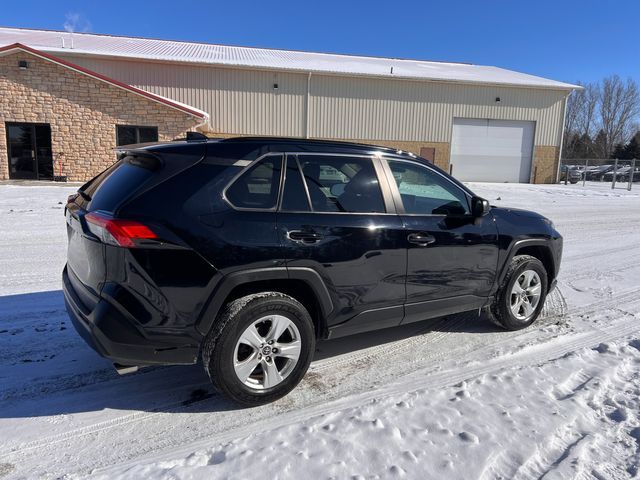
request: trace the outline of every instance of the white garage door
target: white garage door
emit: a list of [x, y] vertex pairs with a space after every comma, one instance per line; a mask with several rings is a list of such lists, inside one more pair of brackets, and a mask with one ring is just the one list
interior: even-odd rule
[[530, 180], [535, 122], [500, 120], [478, 119], [468, 119], [456, 118], [453, 122], [453, 129], [451, 151], [452, 174], [458, 179], [464, 181], [513, 182], [529, 182]]

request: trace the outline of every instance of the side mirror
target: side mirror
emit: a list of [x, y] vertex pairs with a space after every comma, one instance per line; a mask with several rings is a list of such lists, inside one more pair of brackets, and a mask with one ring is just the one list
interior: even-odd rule
[[471, 200], [472, 216], [478, 218], [484, 216], [488, 214], [490, 210], [490, 206], [489, 201], [480, 197], [474, 196]]

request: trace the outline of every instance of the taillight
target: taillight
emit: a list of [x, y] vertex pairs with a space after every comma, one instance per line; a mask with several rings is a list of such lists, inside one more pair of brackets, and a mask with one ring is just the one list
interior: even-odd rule
[[95, 212], [91, 212], [84, 216], [90, 231], [104, 242], [113, 245], [130, 248], [139, 246], [138, 241], [143, 240], [157, 240], [158, 238], [155, 232], [145, 225], [139, 222], [130, 220], [114, 218], [106, 214]]

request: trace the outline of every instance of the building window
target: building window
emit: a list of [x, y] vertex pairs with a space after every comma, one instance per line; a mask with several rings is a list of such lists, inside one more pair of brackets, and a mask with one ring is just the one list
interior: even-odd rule
[[151, 126], [116, 125], [116, 142], [118, 146], [141, 143], [154, 142], [158, 142], [158, 128]]

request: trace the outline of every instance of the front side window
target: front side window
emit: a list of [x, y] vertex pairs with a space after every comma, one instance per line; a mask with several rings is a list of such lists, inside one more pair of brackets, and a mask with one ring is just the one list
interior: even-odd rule
[[371, 158], [354, 156], [322, 155], [307, 155], [301, 154], [298, 158], [311, 203], [313, 211], [318, 212], [373, 213], [385, 213], [386, 209], [377, 175]]
[[279, 189], [282, 158], [280, 155], [273, 155], [264, 158], [248, 169], [227, 188], [225, 195], [227, 199], [234, 207], [250, 209], [263, 209], [267, 210], [275, 208], [277, 202]]
[[117, 146], [141, 143], [158, 142], [158, 128], [151, 126], [142, 126], [120, 125], [116, 125], [116, 142]]
[[411, 162], [387, 160], [399, 190], [406, 213], [411, 214], [434, 215], [464, 215], [470, 213], [467, 198], [463, 191], [438, 173], [424, 166]]

